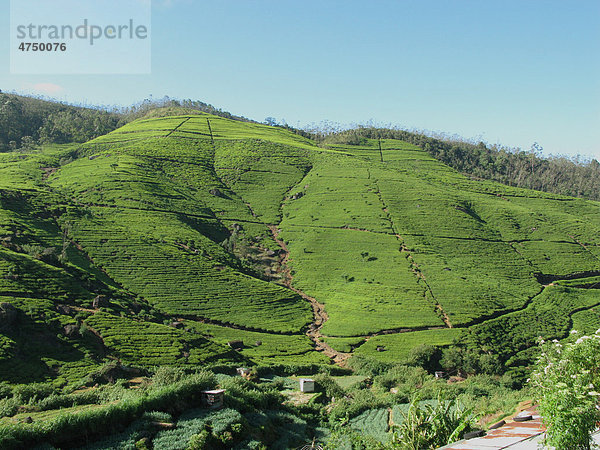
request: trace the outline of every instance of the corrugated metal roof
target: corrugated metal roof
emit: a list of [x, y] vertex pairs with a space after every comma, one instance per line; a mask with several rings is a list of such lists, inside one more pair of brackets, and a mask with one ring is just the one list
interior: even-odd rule
[[462, 441], [443, 447], [444, 449], [461, 450], [474, 450], [503, 449], [507, 448], [524, 450], [529, 449], [536, 450], [545, 429], [542, 423], [541, 419], [535, 407], [519, 413], [516, 417], [523, 417], [532, 416], [531, 420], [521, 422], [513, 420], [496, 429], [488, 431], [485, 436]]
[[[532, 419], [524, 422], [520, 422], [506, 419], [507, 423], [499, 428], [493, 430], [489, 430], [485, 436], [460, 441], [441, 448], [445, 450], [492, 450], [496, 449], [523, 450], [538, 450], [544, 437], [545, 428], [535, 406], [520, 412], [515, 416], [517, 418], [531, 415]], [[600, 445], [600, 432], [594, 433], [594, 442]]]

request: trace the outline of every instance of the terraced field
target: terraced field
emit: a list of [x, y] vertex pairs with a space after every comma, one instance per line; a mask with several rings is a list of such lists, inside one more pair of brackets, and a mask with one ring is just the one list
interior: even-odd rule
[[[426, 343], [442, 347], [461, 341], [496, 353], [510, 364], [521, 365], [538, 336], [563, 339], [572, 328], [600, 329], [600, 203], [472, 180], [435, 160], [417, 147], [395, 140], [369, 140], [360, 145], [337, 145], [323, 149], [308, 139], [279, 128], [199, 114], [138, 120], [81, 146], [54, 146], [26, 153], [0, 154], [0, 301], [14, 305], [11, 324], [0, 332], [0, 373], [9, 379], [8, 368], [22, 365], [34, 381], [62, 376], [72, 380], [111, 358], [141, 365], [192, 365], [236, 361], [240, 363], [327, 363], [330, 358], [339, 362], [356, 353], [388, 361], [405, 360], [413, 347]], [[48, 338], [58, 343], [54, 350], [32, 351], [38, 341]], [[244, 342], [238, 353], [226, 345], [233, 340]]]

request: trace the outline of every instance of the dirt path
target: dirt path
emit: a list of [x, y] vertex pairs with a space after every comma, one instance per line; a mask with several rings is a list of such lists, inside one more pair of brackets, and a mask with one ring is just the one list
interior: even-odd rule
[[282, 283], [288, 288], [295, 292], [311, 304], [313, 311], [313, 321], [309, 326], [306, 335], [314, 342], [317, 351], [321, 352], [331, 359], [335, 363], [342, 366], [352, 355], [349, 353], [339, 352], [321, 340], [323, 336], [321, 332], [322, 327], [328, 319], [328, 317], [323, 304], [319, 303], [315, 298], [309, 296], [302, 291], [292, 286], [292, 277], [289, 266], [287, 264], [289, 257], [289, 251], [284, 241], [279, 238], [279, 229], [274, 225], [268, 225], [274, 240], [280, 246], [283, 251], [283, 255], [279, 265], [281, 265]]
[[426, 279], [418, 264], [414, 260], [413, 256], [406, 247], [401, 236], [397, 235], [397, 239], [402, 242], [401, 247], [401, 252], [407, 254], [407, 258], [410, 264], [412, 272], [418, 279], [422, 280], [425, 285], [430, 296], [431, 296], [438, 314], [448, 328], [453, 328], [452, 324], [447, 313], [446, 313], [441, 305], [434, 296], [433, 292]]
[[378, 182], [378, 180], [374, 180], [373, 183], [376, 189], [376, 194], [381, 204], [383, 212], [385, 213], [390, 229], [401, 246], [401, 253], [405, 254], [410, 264], [411, 269], [414, 275], [424, 283], [426, 287], [424, 294], [424, 298], [427, 300], [429, 295], [434, 305], [439, 317], [448, 328], [452, 328], [452, 325], [448, 315], [444, 310], [441, 304], [436, 298], [421, 269], [414, 259], [408, 248], [405, 246], [404, 239], [396, 230], [396, 226], [381, 192]]

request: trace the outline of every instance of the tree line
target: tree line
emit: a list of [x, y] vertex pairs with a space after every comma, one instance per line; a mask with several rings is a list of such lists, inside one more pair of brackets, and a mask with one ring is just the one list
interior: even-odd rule
[[38, 98], [0, 92], [0, 153], [20, 149], [28, 149], [40, 144], [53, 143], [82, 143], [108, 133], [159, 108], [177, 108], [204, 112], [234, 120], [251, 121], [245, 117], [237, 116], [206, 103], [194, 100], [177, 100], [166, 97], [159, 99], [147, 99], [127, 107], [93, 107], [60, 103]]
[[0, 93], [0, 152], [10, 151], [22, 148], [29, 148], [39, 144], [56, 143], [85, 142], [99, 136], [107, 133], [119, 126], [122, 118], [116, 113], [92, 108], [80, 107], [11, 94]]

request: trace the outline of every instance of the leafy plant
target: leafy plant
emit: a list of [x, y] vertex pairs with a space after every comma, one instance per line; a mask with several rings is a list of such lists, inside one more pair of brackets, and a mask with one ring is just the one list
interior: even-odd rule
[[542, 352], [530, 380], [538, 395], [539, 410], [547, 427], [546, 443], [560, 449], [591, 449], [591, 435], [600, 419], [600, 411], [598, 407], [600, 396], [600, 363], [598, 359], [600, 352], [600, 329], [593, 335], [580, 337], [574, 342], [562, 344], [557, 341], [547, 342], [541, 341]]
[[475, 422], [471, 410], [466, 409], [455, 401], [444, 401], [440, 395], [436, 402], [421, 403], [417, 397], [413, 398], [406, 413], [403, 413], [404, 419], [394, 432], [392, 443], [394, 448], [421, 450], [422, 449], [434, 449], [459, 440], [466, 432], [470, 431]]

